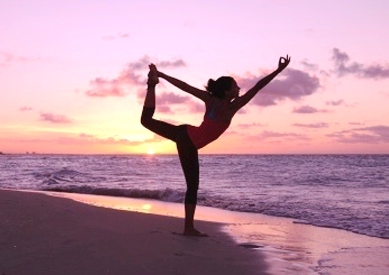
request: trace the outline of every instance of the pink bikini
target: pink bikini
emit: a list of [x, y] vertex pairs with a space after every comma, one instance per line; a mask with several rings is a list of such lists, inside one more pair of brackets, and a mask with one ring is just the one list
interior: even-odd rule
[[199, 149], [205, 146], [218, 138], [221, 134], [225, 132], [228, 127], [229, 127], [230, 123], [222, 122], [212, 119], [208, 118], [204, 118], [204, 120], [199, 127], [188, 125], [187, 127], [187, 131], [190, 138], [193, 143], [197, 149]]

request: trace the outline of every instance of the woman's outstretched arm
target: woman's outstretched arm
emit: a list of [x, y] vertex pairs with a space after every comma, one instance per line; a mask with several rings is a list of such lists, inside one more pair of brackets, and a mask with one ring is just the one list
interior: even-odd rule
[[178, 79], [168, 75], [159, 71], [157, 71], [158, 78], [159, 77], [164, 79], [167, 81], [178, 88], [204, 101], [205, 101], [210, 97], [208, 93], [205, 91], [194, 87]]
[[260, 80], [249, 90], [243, 95], [235, 100], [235, 102], [237, 109], [239, 109], [246, 105], [256, 94], [272, 80], [283, 70], [287, 67], [290, 62], [291, 58], [287, 55], [286, 58], [282, 57], [280, 57], [278, 67], [278, 69], [273, 72]]

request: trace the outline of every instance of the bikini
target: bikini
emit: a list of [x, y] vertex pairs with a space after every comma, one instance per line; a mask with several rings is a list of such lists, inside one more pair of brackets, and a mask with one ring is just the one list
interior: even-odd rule
[[215, 140], [223, 134], [229, 126], [231, 122], [223, 122], [216, 120], [216, 106], [213, 106], [210, 112], [204, 116], [204, 119], [200, 126], [196, 127], [197, 126], [187, 125], [187, 131], [189, 136], [192, 142], [198, 150], [199, 149], [205, 146]]

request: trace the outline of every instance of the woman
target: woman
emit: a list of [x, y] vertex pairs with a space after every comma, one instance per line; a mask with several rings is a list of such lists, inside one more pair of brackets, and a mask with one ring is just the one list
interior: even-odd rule
[[[197, 200], [197, 193], [199, 185], [199, 171], [198, 150], [218, 138], [229, 126], [233, 117], [237, 111], [247, 104], [256, 94], [283, 70], [287, 67], [290, 62], [290, 58], [287, 54], [286, 58], [280, 57], [277, 70], [260, 80], [248, 91], [244, 95], [239, 96], [240, 89], [235, 80], [231, 77], [225, 76], [221, 77], [215, 81], [210, 79], [205, 91], [193, 87], [182, 81], [158, 71], [154, 64], [149, 65], [150, 71], [148, 75], [148, 86], [141, 118], [141, 122], [143, 126], [157, 134], [174, 141], [176, 144], [182, 168], [185, 176], [187, 187], [185, 198], [185, 220], [183, 234], [187, 236], [207, 236], [194, 228], [194, 217]], [[205, 104], [206, 109], [203, 121], [199, 127], [188, 125], [182, 125], [176, 126], [154, 119], [153, 116], [155, 109], [155, 87], [159, 82], [159, 78], [164, 79], [180, 89], [202, 100]]]

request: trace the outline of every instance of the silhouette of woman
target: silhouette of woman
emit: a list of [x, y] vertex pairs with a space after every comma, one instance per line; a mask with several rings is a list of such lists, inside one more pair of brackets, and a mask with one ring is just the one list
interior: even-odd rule
[[[149, 64], [148, 85], [141, 118], [142, 125], [153, 132], [175, 142], [176, 144], [180, 161], [185, 177], [187, 188], [185, 198], [185, 220], [183, 234], [189, 236], [208, 236], [194, 228], [194, 218], [197, 201], [197, 194], [199, 186], [199, 171], [198, 150], [215, 140], [228, 128], [234, 115], [240, 109], [244, 106], [265, 86], [283, 70], [287, 67], [291, 60], [288, 55], [285, 57], [280, 57], [277, 70], [258, 81], [254, 86], [243, 95], [239, 96], [240, 89], [234, 79], [228, 76], [222, 76], [215, 81], [210, 79], [206, 87], [206, 91], [195, 88], [180, 80], [158, 71], [154, 64]], [[165, 122], [154, 119], [153, 116], [156, 104], [155, 87], [159, 82], [159, 78], [164, 79], [173, 85], [186, 92], [198, 98], [204, 102], [206, 109], [203, 122], [198, 127], [190, 125], [172, 125]]]

